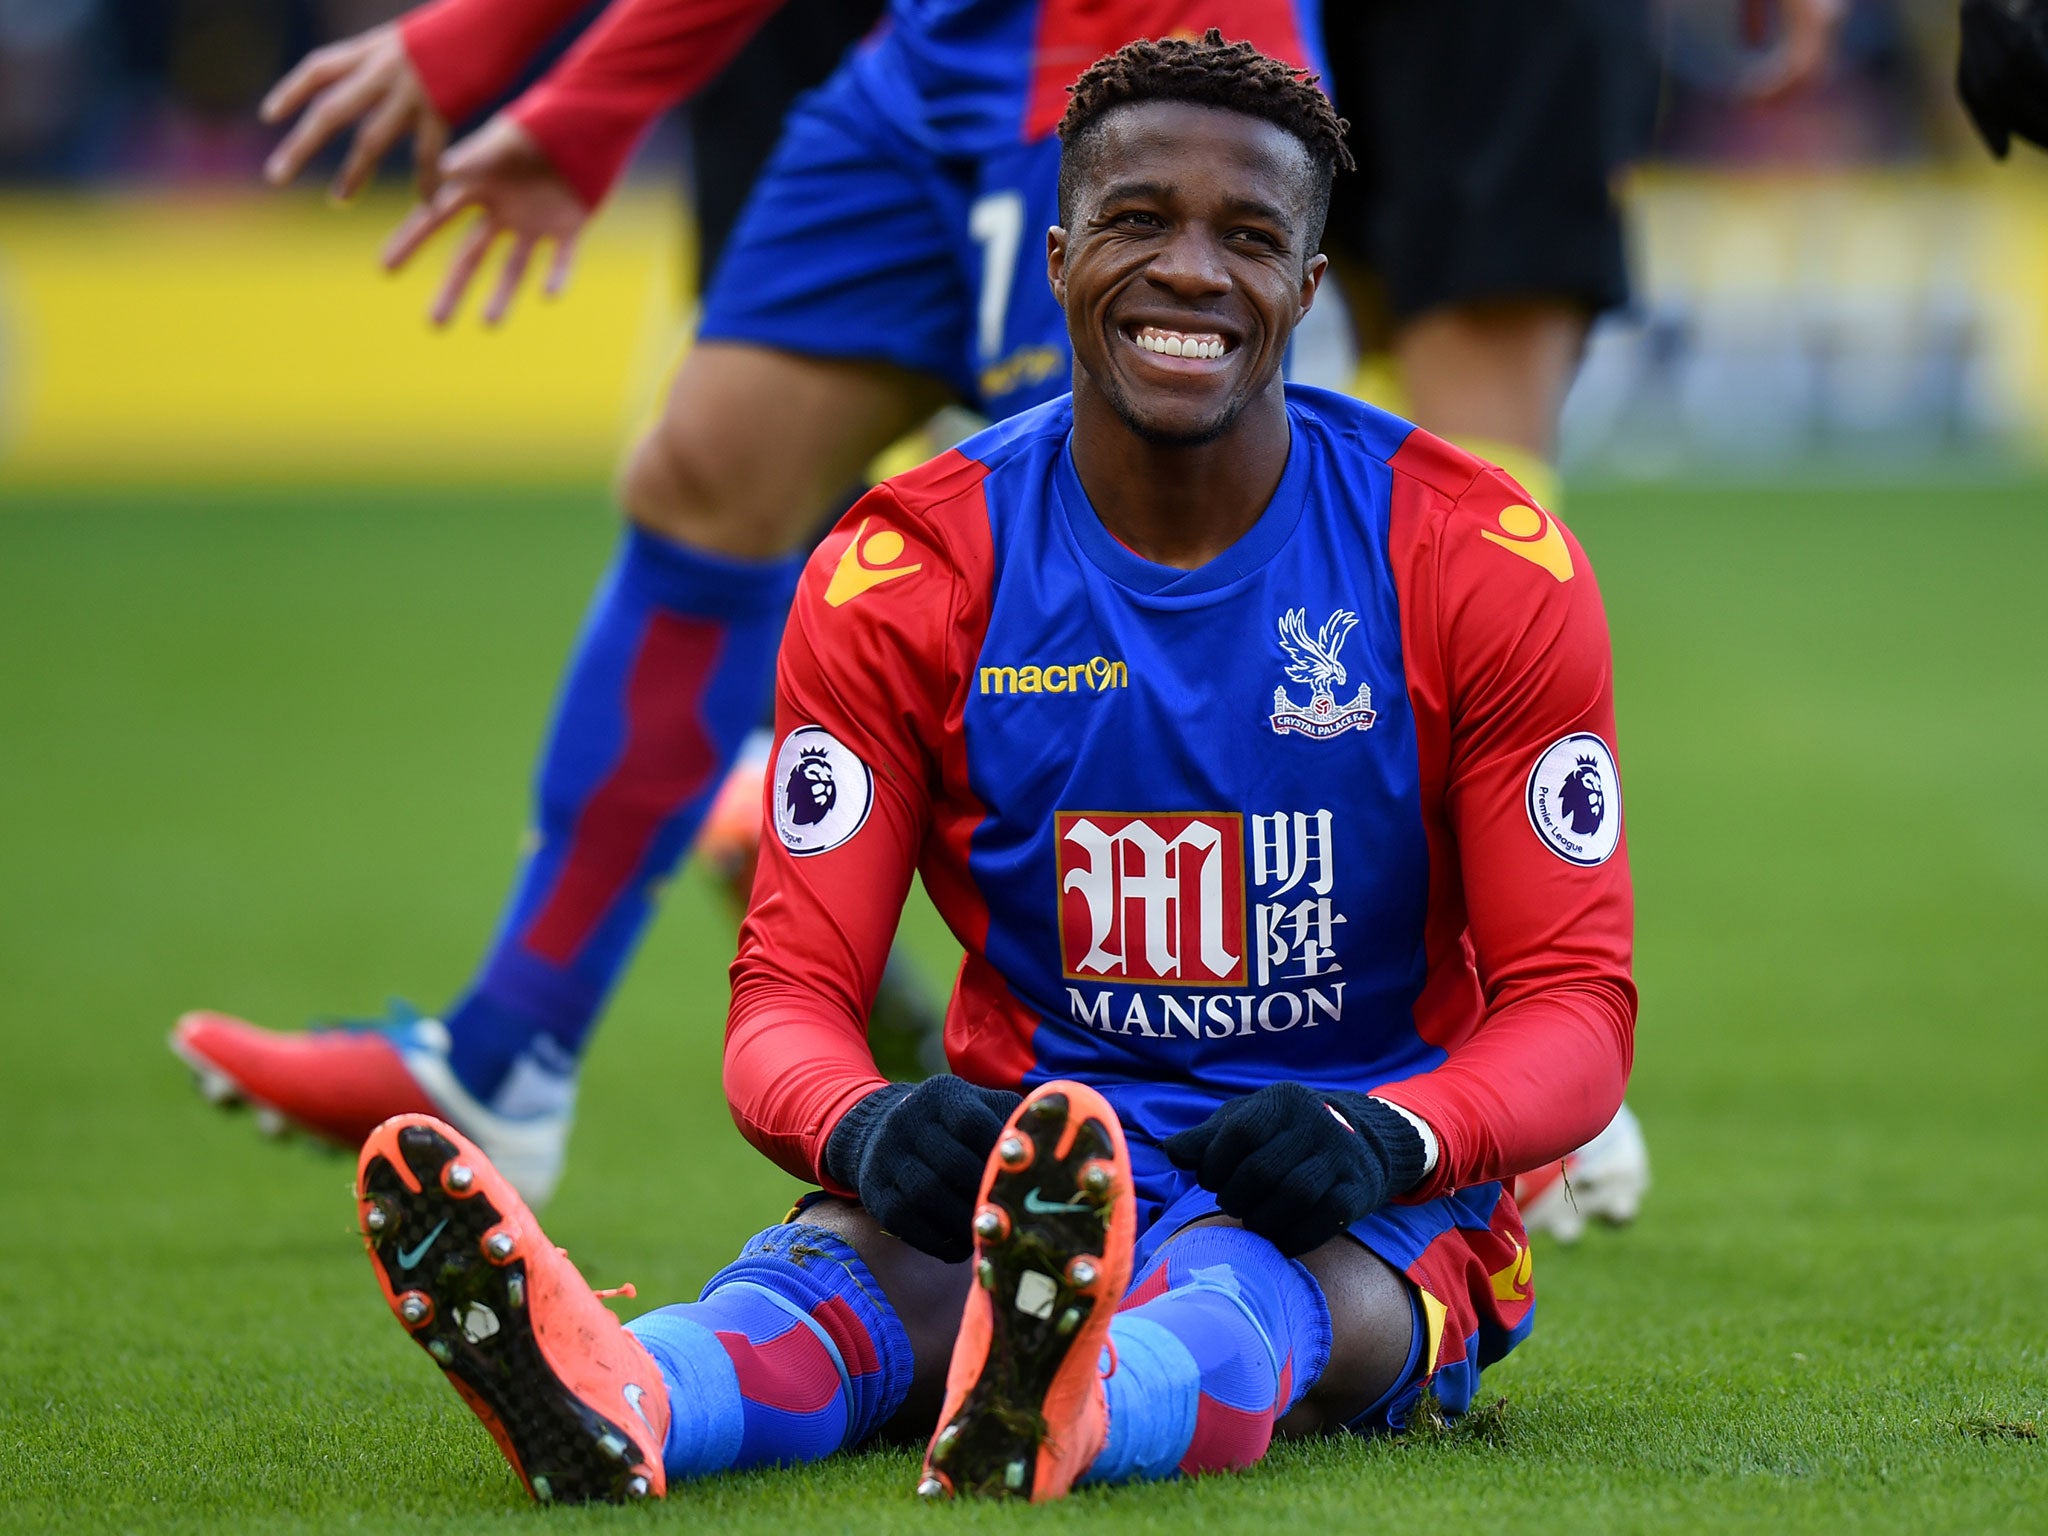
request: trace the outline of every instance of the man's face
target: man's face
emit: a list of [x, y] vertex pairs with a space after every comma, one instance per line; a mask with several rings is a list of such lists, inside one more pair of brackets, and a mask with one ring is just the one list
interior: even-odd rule
[[1072, 228], [1049, 232], [1049, 275], [1066, 320], [1077, 363], [1126, 425], [1148, 442], [1190, 446], [1218, 438], [1278, 374], [1292, 330], [1310, 306], [1327, 261], [1305, 250], [1315, 174], [1306, 149], [1275, 124], [1226, 110], [1169, 101], [1116, 108], [1095, 130], [1103, 135], [1070, 212]]

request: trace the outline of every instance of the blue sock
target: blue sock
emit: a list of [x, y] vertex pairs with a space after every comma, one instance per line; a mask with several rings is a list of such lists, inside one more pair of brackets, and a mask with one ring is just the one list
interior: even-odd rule
[[862, 1442], [897, 1411], [909, 1389], [913, 1355], [906, 1331], [861, 1258], [835, 1233], [813, 1226], [786, 1223], [751, 1238], [736, 1261], [711, 1278], [698, 1302], [657, 1309], [627, 1324], [660, 1367], [672, 1415], [663, 1457], [669, 1479], [691, 1478], [763, 1464], [811, 1461]]
[[651, 890], [682, 858], [772, 686], [777, 647], [802, 560], [738, 561], [699, 552], [630, 525], [614, 565], [594, 600], [568, 671], [538, 773], [535, 835], [494, 942], [466, 996], [446, 1015], [454, 1074], [468, 1091], [488, 1104], [522, 1054], [555, 1073], [567, 1074], [651, 912]]
[[1133, 1287], [1109, 1331], [1117, 1362], [1108, 1382], [1107, 1441], [1086, 1475], [1086, 1482], [1135, 1481], [1249, 1466], [1265, 1455], [1275, 1422], [1323, 1372], [1331, 1344], [1331, 1316], [1319, 1285], [1303, 1264], [1283, 1257], [1267, 1240], [1233, 1227], [1201, 1226], [1170, 1239], [1154, 1268]]

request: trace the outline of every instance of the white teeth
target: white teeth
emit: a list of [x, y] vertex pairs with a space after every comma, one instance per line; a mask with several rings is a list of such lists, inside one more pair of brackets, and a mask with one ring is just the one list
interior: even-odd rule
[[1132, 338], [1140, 348], [1157, 354], [1205, 359], [1221, 358], [1227, 348], [1220, 336], [1187, 336], [1145, 327]]

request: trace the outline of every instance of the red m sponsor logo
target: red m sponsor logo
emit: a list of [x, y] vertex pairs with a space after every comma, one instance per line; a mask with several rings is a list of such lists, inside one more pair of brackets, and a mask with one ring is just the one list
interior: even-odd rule
[[1246, 981], [1244, 852], [1240, 815], [1233, 813], [1152, 814], [1061, 812], [1055, 816], [1062, 958], [1066, 978], [1241, 987]]

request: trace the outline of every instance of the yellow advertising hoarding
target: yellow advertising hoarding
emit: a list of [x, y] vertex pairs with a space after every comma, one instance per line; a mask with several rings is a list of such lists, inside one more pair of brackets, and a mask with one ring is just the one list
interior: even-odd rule
[[378, 246], [405, 206], [383, 198], [341, 211], [301, 198], [10, 199], [0, 202], [0, 476], [9, 479], [600, 475], [659, 383], [680, 339], [688, 277], [685, 220], [671, 199], [624, 198], [586, 233], [567, 294], [551, 303], [530, 286], [503, 327], [488, 331], [469, 311], [439, 332], [424, 318], [451, 246], [446, 235], [398, 277], [378, 268]]
[[[0, 197], [0, 483], [57, 480], [605, 477], [687, 336], [691, 252], [685, 216], [673, 196], [647, 190], [621, 198], [587, 232], [568, 294], [550, 303], [530, 287], [505, 326], [489, 331], [469, 311], [439, 332], [424, 317], [452, 243], [447, 235], [397, 278], [377, 268], [378, 247], [404, 206], [391, 196], [339, 211], [307, 196]], [[1905, 441], [1897, 423], [1943, 411], [1958, 418], [1943, 444], [2048, 445], [2048, 175], [2018, 161], [2002, 167], [1819, 175], [1646, 171], [1630, 189], [1643, 311], [1664, 316], [1687, 352], [1663, 418], [1647, 419], [1652, 345], [1594, 347], [1575, 428], [1593, 460], [1618, 461], [1655, 430], [1670, 433], [1679, 459], [1724, 456], [1778, 430], [1784, 453], [1848, 424], [1871, 442]], [[1800, 411], [1819, 423], [1802, 438], [1781, 430]]]

